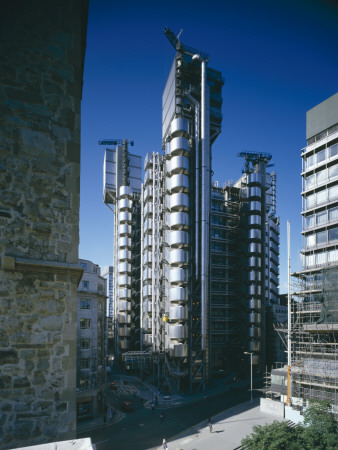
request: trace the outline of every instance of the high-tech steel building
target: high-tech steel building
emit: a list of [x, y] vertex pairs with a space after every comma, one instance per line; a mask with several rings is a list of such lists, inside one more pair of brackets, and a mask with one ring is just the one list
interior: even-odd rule
[[337, 355], [338, 321], [338, 153], [338, 93], [307, 112], [306, 133], [307, 145], [302, 151], [303, 168], [302, 173], [303, 187], [302, 191], [303, 241], [303, 270], [295, 274], [300, 282], [298, 296], [293, 303], [292, 318], [292, 401], [301, 406], [310, 398], [328, 399], [332, 404], [337, 404], [337, 374], [338, 370]]
[[[162, 153], [147, 153], [144, 164], [145, 176], [141, 187], [139, 165], [137, 164], [138, 175], [131, 180], [131, 170], [126, 175], [124, 181], [105, 188], [105, 203], [114, 203], [115, 219], [115, 301], [118, 335], [116, 348], [130, 369], [149, 364], [149, 354], [153, 365], [152, 371], [160, 387], [171, 391], [185, 389], [193, 390], [204, 389], [212, 375], [234, 375], [250, 364], [250, 359], [243, 352], [251, 352], [254, 366], [261, 371], [265, 369], [265, 308], [276, 301], [278, 294], [279, 232], [278, 219], [275, 215], [275, 176], [266, 173], [266, 166], [272, 155], [261, 153], [242, 153], [245, 160], [244, 175], [232, 186], [219, 187], [211, 178], [211, 147], [221, 131], [222, 115], [221, 111], [223, 79], [221, 73], [208, 66], [209, 56], [176, 41], [170, 30], [166, 30], [167, 37], [175, 45], [176, 53], [163, 94], [162, 109]], [[114, 176], [117, 181], [118, 164], [111, 159]], [[135, 158], [126, 152], [125, 160]], [[106, 152], [106, 170], [110, 164]]]

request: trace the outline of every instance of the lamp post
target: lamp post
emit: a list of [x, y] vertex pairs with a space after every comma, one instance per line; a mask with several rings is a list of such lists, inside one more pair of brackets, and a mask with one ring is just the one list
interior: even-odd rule
[[252, 403], [252, 399], [253, 401], [252, 397], [253, 385], [253, 353], [251, 352], [244, 352], [245, 355], [250, 355], [250, 361], [251, 371], [250, 369], [251, 375], [251, 405]]

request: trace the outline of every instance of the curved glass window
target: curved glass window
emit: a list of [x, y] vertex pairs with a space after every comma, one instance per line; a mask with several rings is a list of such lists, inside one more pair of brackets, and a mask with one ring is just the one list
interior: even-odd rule
[[306, 223], [306, 227], [309, 228], [313, 226], [314, 226], [315, 222], [315, 218], [314, 214], [311, 215], [306, 217], [305, 219]]
[[334, 187], [329, 188], [329, 197], [330, 199], [334, 198], [338, 196], [338, 185], [336, 186], [332, 186]]
[[326, 252], [320, 252], [322, 253], [317, 253], [315, 256], [316, 263], [317, 265], [324, 264], [325, 264], [326, 260]]
[[315, 244], [315, 236], [316, 235], [312, 234], [306, 237], [306, 247], [309, 248], [313, 247]]
[[316, 175], [316, 180], [317, 184], [321, 183], [327, 179], [327, 170], [325, 169], [321, 171], [319, 171]]

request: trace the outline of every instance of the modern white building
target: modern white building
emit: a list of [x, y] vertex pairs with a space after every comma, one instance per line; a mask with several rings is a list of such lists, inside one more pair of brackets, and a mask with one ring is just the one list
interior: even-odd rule
[[309, 398], [329, 399], [333, 404], [337, 404], [337, 375], [338, 371], [337, 350], [338, 326], [338, 183], [338, 93], [306, 112], [306, 131], [307, 146], [302, 151], [302, 174], [303, 186], [302, 190], [303, 242], [303, 270], [295, 275], [299, 281], [298, 295], [293, 303], [292, 318], [293, 331], [292, 354], [292, 401], [302, 406]]

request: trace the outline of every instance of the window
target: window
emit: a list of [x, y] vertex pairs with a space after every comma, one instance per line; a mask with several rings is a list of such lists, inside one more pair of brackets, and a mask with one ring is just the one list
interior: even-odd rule
[[83, 269], [87, 270], [87, 263], [81, 262], [80, 261], [80, 265]]
[[318, 213], [317, 212], [316, 219], [316, 224], [318, 225], [322, 224], [326, 222], [326, 211]]
[[338, 196], [338, 185], [336, 186], [332, 186], [334, 187], [329, 188], [329, 197], [330, 199], [334, 198]]
[[329, 147], [329, 156], [332, 157], [336, 156], [338, 153], [338, 143], [335, 144]]
[[80, 361], [80, 369], [89, 369], [90, 363], [90, 359], [88, 358], [81, 358]]
[[80, 302], [80, 309], [86, 310], [90, 310], [90, 300], [88, 299], [81, 299]]
[[306, 198], [306, 207], [309, 208], [313, 207], [315, 203], [315, 195], [313, 194]]
[[333, 207], [335, 208], [330, 208], [328, 212], [329, 214], [329, 220], [330, 222], [338, 219], [338, 207]]
[[89, 288], [89, 281], [82, 281], [82, 287], [84, 290], [88, 290]]
[[314, 226], [314, 220], [315, 216], [313, 214], [311, 215], [306, 217], [306, 227], [308, 228]]
[[324, 264], [325, 264], [326, 260], [326, 252], [320, 252], [322, 253], [317, 253], [316, 256], [316, 263], [317, 265]]
[[338, 261], [338, 250], [336, 249], [334, 250], [330, 250], [328, 253], [328, 262], [334, 262]]
[[81, 318], [80, 321], [80, 329], [86, 329], [90, 328], [91, 319], [85, 318]]
[[80, 339], [80, 348], [83, 349], [89, 349], [90, 347], [90, 339]]
[[97, 267], [95, 266], [93, 266], [93, 272], [96, 273], [97, 273]]
[[326, 169], [319, 171], [316, 175], [316, 180], [317, 184], [319, 184], [326, 180], [327, 178], [327, 173]]
[[317, 159], [317, 163], [319, 163], [325, 160], [325, 156], [326, 150], [325, 149], [321, 150], [320, 152], [318, 152], [316, 156], [317, 156], [316, 161]]
[[338, 164], [335, 165], [330, 167], [329, 168], [329, 178], [332, 178], [338, 176]]
[[80, 390], [90, 389], [89, 388], [90, 384], [89, 380], [90, 382], [89, 378], [81, 378], [80, 381]]
[[306, 168], [307, 168], [311, 167], [314, 163], [314, 155], [310, 155], [312, 156], [308, 156], [306, 159]]
[[326, 231], [323, 231], [316, 234], [316, 241], [317, 245], [323, 244], [326, 243], [327, 238], [326, 237]]
[[316, 235], [312, 234], [306, 237], [306, 247], [309, 248], [313, 247], [315, 244], [315, 236]]
[[306, 267], [311, 267], [315, 265], [315, 256], [313, 255], [307, 255], [306, 258]]
[[334, 241], [338, 239], [338, 227], [336, 227], [328, 231], [328, 238], [329, 242], [330, 242]]
[[316, 195], [316, 200], [317, 204], [324, 203], [327, 199], [327, 191], [325, 190], [323, 190], [319, 192]]
[[315, 182], [315, 175], [313, 174], [306, 177], [306, 184], [305, 182], [306, 186], [306, 189], [308, 189], [313, 186], [314, 186]]

